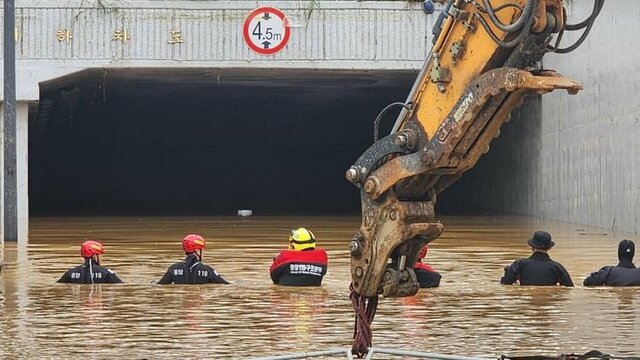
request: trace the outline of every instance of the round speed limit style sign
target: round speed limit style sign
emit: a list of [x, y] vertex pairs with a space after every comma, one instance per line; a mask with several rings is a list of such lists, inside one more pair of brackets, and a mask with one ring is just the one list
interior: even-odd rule
[[290, 29], [287, 18], [283, 12], [278, 9], [271, 7], [261, 7], [252, 11], [246, 18], [243, 25], [243, 35], [245, 43], [254, 51], [263, 55], [268, 55], [276, 53], [286, 46], [290, 37]]

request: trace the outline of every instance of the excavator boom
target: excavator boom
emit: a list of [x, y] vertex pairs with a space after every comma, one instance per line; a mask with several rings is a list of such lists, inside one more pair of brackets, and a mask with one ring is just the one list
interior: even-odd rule
[[[511, 111], [522, 103], [525, 96], [563, 89], [574, 95], [582, 88], [579, 84], [550, 70], [541, 69], [540, 61], [547, 52], [567, 53], [584, 41], [605, 1], [594, 0], [593, 12], [587, 20], [575, 25], [566, 25], [563, 0], [453, 0], [446, 4], [434, 28], [434, 46], [407, 99], [391, 133], [377, 140], [377, 127], [374, 131], [376, 141], [346, 172], [346, 178], [361, 190], [362, 222], [359, 232], [351, 240], [352, 299], [356, 308], [356, 329], [353, 353], [360, 354], [371, 343], [360, 336], [363, 332], [370, 335], [367, 322], [372, 320], [376, 309], [364, 309], [365, 299], [371, 300], [368, 305], [377, 304], [377, 296], [398, 297], [415, 295], [419, 287], [413, 268], [420, 249], [443, 233], [443, 225], [435, 220], [434, 207], [436, 196], [476, 164], [481, 155], [488, 151], [491, 140], [499, 135], [500, 128], [509, 118]], [[564, 31], [582, 30], [583, 34], [575, 44], [567, 48], [560, 48], [559, 43]]]

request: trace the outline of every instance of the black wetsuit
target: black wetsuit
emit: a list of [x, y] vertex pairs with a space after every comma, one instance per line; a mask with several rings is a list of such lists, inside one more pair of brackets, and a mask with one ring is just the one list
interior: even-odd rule
[[505, 267], [504, 271], [504, 275], [501, 279], [501, 284], [512, 284], [519, 280], [520, 285], [531, 285], [542, 286], [555, 285], [559, 284], [565, 286], [574, 286], [570, 276], [566, 269], [559, 263], [552, 260], [548, 254], [540, 252], [534, 252], [530, 257], [517, 260], [509, 266]]
[[86, 258], [84, 264], [73, 268], [67, 271], [57, 282], [62, 283], [90, 284], [95, 283], [121, 283], [122, 281], [114, 272], [101, 266], [90, 258]]
[[436, 271], [430, 266], [421, 262], [417, 262], [414, 266], [414, 271], [416, 275], [420, 288], [425, 288], [438, 287], [442, 278], [441, 274]]
[[596, 286], [600, 285], [613, 286], [640, 286], [640, 268], [636, 268], [632, 261], [622, 261], [616, 266], [606, 266], [596, 272], [591, 273], [591, 275], [585, 279], [583, 284], [586, 286]]
[[198, 256], [191, 252], [183, 261], [175, 263], [171, 266], [157, 284], [204, 284], [209, 283], [230, 284], [226, 280], [221, 277], [213, 268], [200, 262]]

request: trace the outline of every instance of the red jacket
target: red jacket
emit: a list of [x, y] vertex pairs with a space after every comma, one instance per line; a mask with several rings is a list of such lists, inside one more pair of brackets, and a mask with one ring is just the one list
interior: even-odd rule
[[414, 266], [414, 269], [419, 269], [432, 272], [436, 272], [435, 271], [430, 265], [420, 262], [416, 262]]
[[289, 250], [283, 250], [275, 257], [270, 269], [270, 274], [274, 284], [285, 285], [310, 286], [317, 286], [321, 285], [322, 278], [326, 274], [328, 263], [328, 258], [324, 249], [317, 248], [312, 250], [295, 251]]

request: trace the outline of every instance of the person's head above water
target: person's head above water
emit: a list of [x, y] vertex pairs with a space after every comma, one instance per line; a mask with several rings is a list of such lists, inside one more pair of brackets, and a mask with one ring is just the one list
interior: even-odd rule
[[551, 236], [548, 232], [544, 231], [536, 231], [533, 235], [531, 239], [527, 242], [534, 251], [539, 250], [546, 251], [552, 248], [556, 244], [552, 240]]
[[314, 234], [306, 228], [302, 227], [291, 231], [289, 238], [289, 250], [301, 251], [311, 249], [311, 250], [315, 249], [316, 245], [316, 240]]
[[620, 242], [618, 248], [618, 255], [619, 261], [627, 261], [632, 262], [633, 260], [634, 255], [635, 251], [635, 245], [633, 241], [625, 239]]
[[425, 258], [428, 252], [428, 246], [426, 245], [419, 251], [418, 256], [418, 260]]
[[183, 249], [185, 254], [189, 254], [193, 253], [200, 252], [199, 256], [201, 256], [201, 252], [205, 247], [205, 239], [201, 236], [197, 234], [188, 234], [183, 238], [182, 243]]
[[104, 249], [103, 245], [99, 242], [94, 240], [88, 240], [83, 242], [80, 249], [80, 253], [83, 258], [87, 259], [92, 258], [98, 263], [100, 262], [100, 255], [104, 254]]

